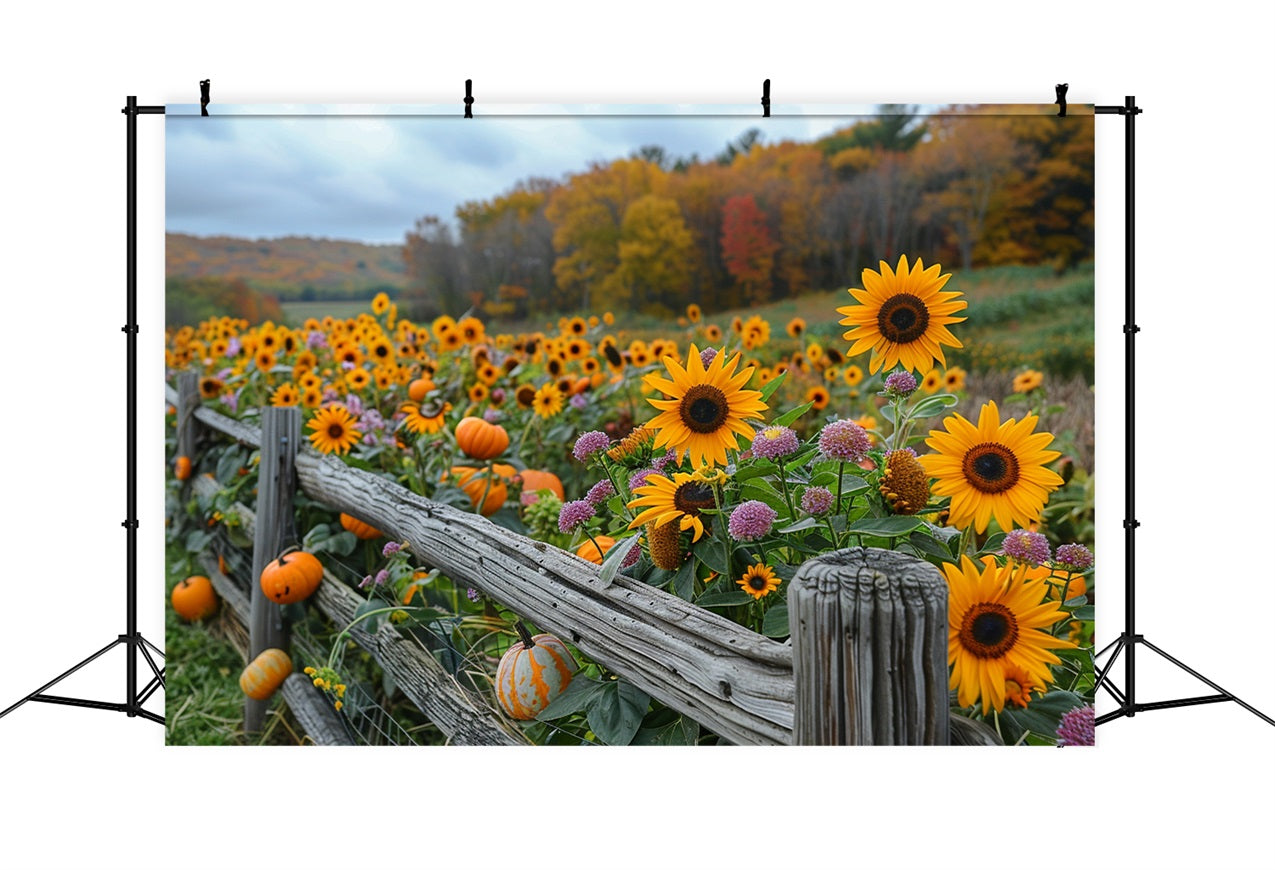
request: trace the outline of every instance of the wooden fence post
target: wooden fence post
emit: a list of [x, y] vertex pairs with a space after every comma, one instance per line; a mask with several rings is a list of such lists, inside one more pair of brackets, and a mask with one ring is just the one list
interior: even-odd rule
[[795, 686], [793, 745], [947, 745], [949, 741], [949, 699], [947, 657], [948, 616], [946, 583], [936, 568], [922, 560], [899, 552], [853, 547], [805, 561], [789, 585], [788, 602]]
[[177, 438], [176, 455], [188, 457], [193, 464], [198, 432], [198, 423], [193, 414], [200, 404], [199, 375], [193, 371], [185, 370], [177, 374], [178, 398], [176, 409], [176, 418]]
[[[295, 481], [295, 460], [300, 434], [300, 410], [295, 407], [263, 407], [261, 418], [262, 436], [258, 475], [257, 505], [254, 541], [250, 609], [250, 661], [268, 648], [287, 648], [281, 606], [269, 600], [261, 589], [260, 576], [267, 564], [280, 554], [284, 529], [291, 527]], [[245, 698], [245, 731], [249, 733], [260, 731], [269, 702]]]

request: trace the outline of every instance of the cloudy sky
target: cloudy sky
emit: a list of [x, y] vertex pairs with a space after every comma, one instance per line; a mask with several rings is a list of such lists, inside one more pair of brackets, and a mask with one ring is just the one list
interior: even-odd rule
[[488, 107], [471, 120], [460, 117], [456, 107], [318, 106], [221, 106], [209, 117], [199, 117], [199, 106], [169, 106], [167, 118], [167, 229], [173, 232], [254, 237], [305, 235], [373, 242], [400, 242], [417, 218], [430, 213], [451, 221], [457, 205], [468, 200], [490, 199], [532, 175], [556, 179], [586, 169], [590, 163], [627, 156], [643, 145], [660, 145], [672, 156], [711, 158], [750, 128], [760, 128], [764, 141], [808, 140], [850, 124], [872, 107], [802, 106], [787, 115], [762, 118], [759, 107], [649, 106], [532, 106]]

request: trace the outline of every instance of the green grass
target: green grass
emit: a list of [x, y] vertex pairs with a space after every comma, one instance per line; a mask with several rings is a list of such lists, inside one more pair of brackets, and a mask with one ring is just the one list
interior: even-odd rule
[[309, 318], [321, 319], [327, 315], [340, 320], [354, 317], [361, 313], [370, 311], [370, 299], [366, 300], [332, 301], [281, 301], [285, 322], [290, 326], [299, 327]]

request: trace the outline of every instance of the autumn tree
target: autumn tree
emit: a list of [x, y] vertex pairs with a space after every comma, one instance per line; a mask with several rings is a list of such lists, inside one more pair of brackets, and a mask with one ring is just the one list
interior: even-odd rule
[[451, 227], [436, 216], [428, 215], [417, 220], [414, 229], [407, 234], [403, 252], [408, 274], [408, 286], [404, 294], [404, 302], [409, 312], [416, 317], [432, 317], [441, 314], [456, 316], [464, 312], [469, 306], [460, 254]]
[[553, 267], [555, 256], [552, 240], [553, 228], [545, 214], [545, 206], [556, 183], [545, 179], [531, 179], [520, 183], [507, 192], [490, 200], [466, 202], [457, 208], [456, 214], [461, 233], [461, 244], [469, 295], [479, 302], [497, 299], [497, 289], [503, 285], [523, 287], [524, 295], [520, 296], [520, 310], [525, 310], [528, 299], [548, 300], [554, 292]]
[[743, 301], [758, 303], [768, 299], [771, 287], [775, 255], [778, 246], [773, 240], [764, 215], [752, 195], [737, 195], [728, 199], [723, 206], [721, 244], [725, 266], [743, 294]]
[[632, 202], [626, 210], [622, 221], [618, 252], [619, 267], [616, 274], [626, 287], [630, 308], [634, 310], [648, 309], [652, 302], [671, 310], [686, 293], [689, 273], [689, 256], [693, 246], [692, 236], [686, 226], [676, 202], [669, 198], [648, 194]]

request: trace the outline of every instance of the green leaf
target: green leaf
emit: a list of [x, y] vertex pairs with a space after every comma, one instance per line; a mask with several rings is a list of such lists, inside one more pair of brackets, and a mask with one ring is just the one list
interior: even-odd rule
[[761, 388], [761, 400], [763, 403], [768, 402], [770, 398], [784, 381], [786, 377], [786, 370], [769, 381]]
[[640, 533], [620, 540], [607, 552], [602, 565], [600, 576], [600, 584], [603, 589], [610, 586], [619, 572], [621, 564], [632, 550], [640, 542]]
[[352, 532], [343, 531], [332, 536], [323, 542], [321, 549], [339, 556], [349, 556], [358, 545], [358, 539]]
[[726, 559], [728, 554], [724, 553], [719, 541], [703, 537], [700, 542], [692, 547], [692, 552], [697, 560], [722, 577], [728, 577], [731, 573], [731, 566], [722, 560]]
[[864, 518], [849, 525], [846, 530], [855, 534], [891, 538], [906, 536], [923, 523], [920, 518], [911, 516], [892, 516], [876, 518]]
[[552, 720], [585, 710], [596, 695], [603, 691], [603, 683], [577, 674], [565, 690], [541, 711], [536, 718], [540, 720]]
[[978, 551], [977, 555], [996, 554], [1000, 552], [1005, 536], [1005, 532], [997, 532], [989, 536], [983, 547]]
[[673, 721], [654, 727], [641, 727], [629, 745], [640, 746], [686, 746], [695, 745], [698, 739], [699, 729], [698, 723], [685, 717], [677, 716]]
[[916, 530], [909, 535], [909, 543], [917, 549], [922, 555], [932, 557], [944, 562], [952, 562], [956, 561], [946, 545], [936, 540], [932, 536], [921, 530]]
[[797, 522], [783, 527], [776, 527], [775, 532], [786, 534], [803, 531], [820, 526], [820, 520], [812, 516], [808, 516]]
[[675, 596], [690, 601], [694, 595], [695, 571], [695, 560], [687, 558], [682, 564], [679, 569], [673, 577], [669, 588]]
[[705, 608], [735, 606], [748, 603], [752, 598], [749, 594], [741, 590], [706, 593], [695, 601], [696, 605]]
[[813, 407], [814, 402], [808, 402], [790, 410], [775, 420], [771, 425], [780, 426], [786, 426], [798, 419]]
[[244, 465], [244, 452], [237, 446], [231, 446], [221, 455], [216, 467], [215, 476], [218, 482], [224, 486], [229, 485], [238, 474], [238, 470]]
[[782, 515], [787, 515], [788, 509], [782, 495], [767, 481], [763, 479], [756, 479], [744, 483], [740, 488], [740, 494], [741, 500], [760, 500]]
[[194, 529], [185, 538], [184, 545], [187, 552], [196, 553], [200, 553], [204, 551], [212, 536], [206, 531], [199, 529]]
[[590, 700], [587, 713], [587, 720], [592, 731], [607, 745], [629, 745], [646, 715], [650, 700], [646, 693], [624, 680], [616, 679], [603, 682], [601, 688]]
[[937, 415], [947, 408], [955, 406], [959, 400], [957, 396], [945, 393], [930, 396], [920, 401], [909, 410], [909, 417], [916, 419], [920, 419]]
[[1091, 621], [1095, 619], [1095, 607], [1092, 605], [1086, 605], [1073, 609], [1070, 614], [1073, 619]]
[[787, 637], [790, 633], [788, 607], [786, 602], [781, 602], [771, 607], [764, 615], [761, 633], [767, 637], [776, 638]]
[[318, 524], [313, 527], [307, 532], [302, 541], [302, 545], [303, 549], [309, 552], [315, 552], [319, 551], [322, 543], [329, 539], [332, 535], [332, 527], [327, 524]]
[[1000, 713], [1000, 720], [1007, 743], [1017, 743], [1024, 733], [1029, 731], [1039, 735], [1051, 738], [1055, 735], [1063, 714], [1086, 703], [1082, 697], [1070, 691], [1052, 691], [1033, 701], [1025, 708], [1008, 706]]

